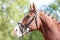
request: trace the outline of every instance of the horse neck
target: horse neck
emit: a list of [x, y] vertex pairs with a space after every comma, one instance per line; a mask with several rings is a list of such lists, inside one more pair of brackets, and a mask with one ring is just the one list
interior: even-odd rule
[[57, 27], [57, 22], [53, 20], [53, 19], [42, 12], [40, 12], [40, 18], [42, 22], [42, 26], [41, 26], [40, 30], [43, 34], [43, 36], [44, 36], [46, 40], [50, 40], [50, 37], [53, 37], [51, 35], [59, 33], [56, 31], [58, 30]]

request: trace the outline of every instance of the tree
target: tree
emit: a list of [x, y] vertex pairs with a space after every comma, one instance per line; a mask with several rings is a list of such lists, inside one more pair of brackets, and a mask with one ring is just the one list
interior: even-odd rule
[[60, 0], [55, 0], [54, 2], [47, 6], [42, 6], [46, 8], [43, 9], [48, 13], [49, 13], [57, 19], [60, 20], [60, 14], [59, 16], [60, 10]]
[[24, 15], [24, 11], [27, 7], [29, 3], [29, 1], [27, 0], [21, 0], [23, 1], [19, 0], [0, 0], [0, 40], [16, 40], [16, 38], [13, 33], [13, 31], [12, 31], [14, 26], [15, 26], [17, 22], [21, 20], [21, 19]]

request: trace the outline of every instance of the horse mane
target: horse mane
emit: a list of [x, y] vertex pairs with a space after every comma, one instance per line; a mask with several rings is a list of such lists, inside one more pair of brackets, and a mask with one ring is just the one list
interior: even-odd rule
[[60, 21], [53, 16], [52, 17], [50, 13], [46, 13], [45, 11], [41, 10], [39, 11], [42, 12], [49, 17], [51, 17], [54, 22], [58, 25], [60, 25]]

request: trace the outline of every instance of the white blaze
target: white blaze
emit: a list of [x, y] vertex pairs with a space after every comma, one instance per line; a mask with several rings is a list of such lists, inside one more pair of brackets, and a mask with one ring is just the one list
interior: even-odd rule
[[23, 36], [22, 35], [21, 29], [20, 31], [18, 24], [14, 29], [14, 33], [19, 37]]

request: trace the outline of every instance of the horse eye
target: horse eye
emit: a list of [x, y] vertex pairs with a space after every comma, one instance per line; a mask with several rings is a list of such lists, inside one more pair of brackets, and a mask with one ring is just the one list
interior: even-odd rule
[[30, 16], [27, 16], [27, 18], [30, 18]]

